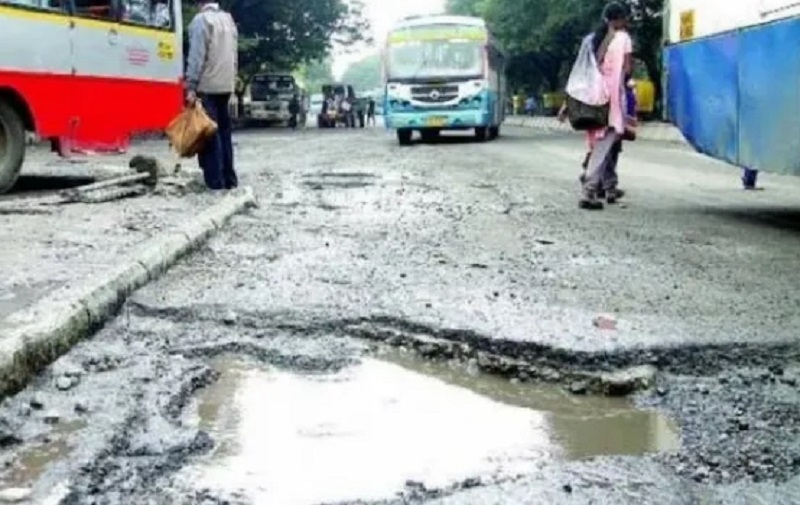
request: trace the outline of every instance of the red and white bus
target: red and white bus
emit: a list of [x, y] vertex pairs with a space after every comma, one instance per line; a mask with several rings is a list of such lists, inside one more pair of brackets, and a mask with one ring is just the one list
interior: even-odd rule
[[140, 131], [162, 130], [181, 109], [183, 98], [182, 13], [180, 0], [0, 0], [0, 193], [8, 191], [17, 180], [24, 158], [26, 146], [26, 132], [33, 132], [38, 138], [51, 139], [53, 150], [64, 156], [77, 151], [120, 151], [126, 149], [131, 134]]

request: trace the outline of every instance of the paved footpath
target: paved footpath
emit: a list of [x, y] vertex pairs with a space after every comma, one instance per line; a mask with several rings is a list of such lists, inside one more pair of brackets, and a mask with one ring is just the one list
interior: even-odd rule
[[[638, 137], [643, 140], [647, 140], [670, 143], [681, 144], [685, 144], [686, 141], [680, 131], [674, 126], [668, 123], [660, 122], [644, 122], [637, 129]], [[529, 128], [541, 131], [545, 131], [567, 133], [574, 133], [569, 123], [562, 123], [554, 117], [538, 116], [531, 117], [523, 116], [509, 116], [505, 122], [505, 126]]]
[[[7, 273], [0, 283], [0, 396], [18, 391], [43, 368], [111, 317], [132, 292], [158, 277], [180, 258], [198, 247], [234, 214], [255, 203], [250, 188], [214, 195], [204, 190], [199, 171], [191, 167], [175, 172], [176, 159], [167, 152], [165, 142], [142, 142], [127, 156], [103, 156], [80, 160], [46, 160], [41, 151], [34, 149], [17, 192], [0, 198], [0, 223], [8, 237], [0, 254], [0, 267]], [[81, 203], [59, 191], [31, 192], [31, 180], [81, 183], [94, 177], [101, 179], [132, 173], [125, 162], [138, 153], [158, 156], [163, 162], [157, 185], [151, 187], [103, 188]], [[112, 194], [117, 196], [112, 199], [95, 199]]]
[[63, 184], [71, 180], [89, 182], [94, 177], [101, 180], [128, 172], [127, 162], [136, 152], [167, 154], [162, 142], [147, 142], [136, 147], [130, 155], [89, 157], [70, 162], [35, 148], [24, 170], [19, 192], [0, 196], [0, 222], [5, 238], [0, 254], [0, 268], [4, 273], [0, 283], [0, 331], [9, 325], [8, 317], [53, 291], [115, 266], [137, 246], [147, 239], [175, 228], [192, 215], [214, 203], [214, 198], [207, 194], [197, 193], [182, 195], [166, 192], [97, 204], [57, 203], [62, 200], [54, 190], [32, 191], [31, 185]]

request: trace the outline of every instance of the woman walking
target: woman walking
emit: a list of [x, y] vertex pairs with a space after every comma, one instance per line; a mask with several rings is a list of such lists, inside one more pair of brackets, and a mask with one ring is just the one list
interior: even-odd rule
[[606, 6], [603, 15], [603, 25], [593, 34], [592, 47], [606, 88], [609, 92], [608, 126], [587, 132], [590, 153], [587, 164], [587, 170], [579, 203], [581, 208], [591, 210], [604, 209], [599, 197], [602, 191], [609, 202], [615, 202], [621, 195], [617, 188], [616, 165], [616, 157], [625, 133], [626, 122], [625, 91], [625, 76], [630, 74], [631, 66], [632, 42], [626, 30], [628, 18], [628, 9], [623, 5], [615, 1]]

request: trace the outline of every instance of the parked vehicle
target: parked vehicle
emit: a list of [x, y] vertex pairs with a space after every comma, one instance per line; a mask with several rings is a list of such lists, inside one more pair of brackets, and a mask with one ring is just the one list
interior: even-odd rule
[[800, 130], [798, 115], [800, 108], [800, 60], [795, 54], [797, 41], [800, 37], [800, 3], [794, 0], [671, 0], [666, 3], [666, 45], [664, 50], [666, 103], [668, 117], [698, 151], [746, 169], [794, 175], [800, 175], [800, 159], [797, 146]]
[[301, 91], [300, 90], [293, 76], [287, 73], [263, 73], [254, 75], [251, 79], [245, 93], [244, 102], [244, 119], [252, 123], [258, 123], [288, 125], [290, 117], [289, 104], [293, 96]]
[[2, 40], [0, 52], [0, 193], [10, 190], [17, 180], [24, 161], [27, 144], [27, 131], [51, 142], [52, 150], [65, 157], [77, 152], [127, 150], [131, 133], [149, 131], [162, 131], [183, 107], [183, 44], [181, 0], [153, 0], [148, 10], [134, 9], [129, 3], [115, 0], [94, 0], [90, 2], [0, 2], [0, 32]]

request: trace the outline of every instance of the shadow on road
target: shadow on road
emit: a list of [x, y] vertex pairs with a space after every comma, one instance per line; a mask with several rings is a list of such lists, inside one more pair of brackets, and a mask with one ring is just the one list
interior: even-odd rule
[[96, 182], [96, 178], [88, 176], [62, 176], [22, 175], [15, 186], [11, 191], [10, 194], [22, 193], [40, 191], [54, 191], [72, 188]]
[[798, 207], [777, 207], [773, 208], [751, 207], [709, 208], [705, 212], [709, 215], [731, 221], [736, 221], [745, 224], [762, 226], [766, 225], [780, 230], [800, 233], [800, 206]]

